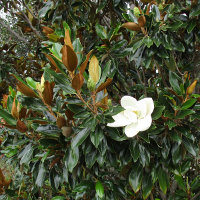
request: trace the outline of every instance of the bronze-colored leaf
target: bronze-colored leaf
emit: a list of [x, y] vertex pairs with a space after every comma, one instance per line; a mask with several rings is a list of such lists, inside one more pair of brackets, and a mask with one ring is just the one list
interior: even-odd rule
[[21, 119], [26, 117], [26, 115], [27, 109], [23, 107], [22, 107], [19, 113], [19, 117], [20, 121]]
[[5, 95], [4, 93], [3, 98], [3, 108], [7, 108], [7, 105], [8, 95]]
[[69, 29], [65, 29], [65, 36], [64, 40], [65, 44], [66, 45], [70, 46], [73, 51], [73, 46], [71, 40], [69, 32]]
[[108, 78], [105, 83], [103, 83], [97, 88], [96, 93], [97, 93], [105, 89], [111, 84], [112, 80], [111, 78]]
[[94, 82], [96, 85], [99, 80], [100, 76], [99, 66], [99, 62], [97, 58], [95, 57], [97, 56], [92, 56], [92, 57], [89, 64], [89, 79], [91, 78]]
[[37, 97], [37, 96], [33, 90], [21, 82], [18, 82], [17, 85], [17, 90], [24, 94], [25, 95], [31, 97]]
[[19, 115], [19, 112], [18, 114], [15, 98], [13, 101], [11, 113], [14, 118], [17, 119], [18, 119]]
[[138, 19], [138, 23], [140, 27], [144, 27], [146, 23], [146, 19], [145, 16], [140, 16]]
[[25, 133], [27, 131], [27, 127], [23, 121], [19, 120], [17, 121], [17, 125], [16, 125], [18, 130], [23, 133]]
[[72, 81], [72, 88], [74, 88], [76, 90], [80, 90], [81, 89], [84, 82], [84, 79], [82, 74], [80, 73], [79, 73], [75, 75]]
[[85, 61], [81, 64], [80, 69], [80, 73], [83, 74], [86, 68], [90, 57], [92, 52], [94, 51], [92, 49], [86, 56], [86, 57]]
[[141, 29], [139, 25], [137, 23], [133, 22], [127, 22], [123, 24], [122, 27], [126, 28], [133, 31], [140, 31]]
[[64, 45], [62, 49], [62, 61], [63, 63], [69, 71], [73, 72], [76, 68], [78, 63], [78, 59], [76, 54], [73, 49], [69, 46], [68, 45]]
[[49, 105], [53, 104], [52, 103], [53, 97], [53, 89], [55, 84], [54, 82], [48, 83], [50, 82], [46, 81], [44, 83], [44, 91], [43, 89], [42, 95], [44, 102], [48, 104]]
[[46, 35], [54, 33], [54, 30], [46, 26], [44, 26], [43, 25], [42, 30]]
[[142, 3], [146, 4], [151, 2], [153, 0], [141, 0]]
[[60, 70], [51, 56], [47, 54], [44, 55], [50, 60], [50, 61], [55, 68], [56, 66], [56, 72], [60, 73]]
[[65, 113], [65, 114], [67, 117], [68, 122], [69, 120], [73, 120], [74, 113], [70, 110], [66, 110]]
[[59, 128], [63, 128], [61, 127], [66, 126], [66, 121], [64, 117], [63, 116], [59, 116], [58, 118], [57, 116], [57, 120], [56, 123], [58, 127]]

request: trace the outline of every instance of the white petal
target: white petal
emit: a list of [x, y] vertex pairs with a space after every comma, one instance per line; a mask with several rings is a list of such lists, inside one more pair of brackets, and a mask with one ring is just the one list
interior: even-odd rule
[[107, 126], [114, 127], [122, 127], [127, 125], [131, 123], [128, 119], [127, 121], [127, 119], [124, 115], [124, 111], [121, 112], [116, 115], [112, 116], [112, 118], [116, 121], [112, 123], [108, 123]]
[[128, 107], [135, 107], [137, 103], [137, 100], [134, 98], [130, 96], [124, 96], [123, 98], [122, 96], [121, 102], [121, 106], [126, 109]]
[[133, 136], [137, 135], [138, 131], [139, 132], [137, 128], [137, 123], [133, 123], [125, 127], [125, 133], [127, 137], [135, 137]]
[[136, 123], [137, 121], [137, 115], [132, 111], [127, 110], [123, 111], [124, 113], [124, 115], [130, 123]]
[[152, 120], [151, 115], [147, 115], [146, 117], [142, 119], [138, 119], [137, 130], [141, 131], [145, 131], [145, 130], [149, 129], [150, 125], [151, 127]]
[[147, 115], [151, 115], [154, 109], [154, 103], [152, 99], [153, 98], [144, 98], [145, 102], [146, 100], [147, 110]]
[[143, 100], [139, 100], [137, 103], [137, 108], [139, 112], [139, 114], [138, 112], [139, 118], [144, 118], [147, 114], [147, 104], [145, 100], [146, 99], [141, 99]]

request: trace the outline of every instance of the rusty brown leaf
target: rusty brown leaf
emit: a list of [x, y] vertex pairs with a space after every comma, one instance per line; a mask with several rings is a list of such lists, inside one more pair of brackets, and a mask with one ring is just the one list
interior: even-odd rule
[[18, 114], [15, 98], [13, 101], [11, 113], [14, 118], [17, 119], [18, 119], [19, 115], [19, 112]]
[[65, 44], [66, 45], [70, 46], [73, 51], [73, 46], [71, 40], [69, 32], [69, 29], [65, 29], [65, 36], [64, 40]]
[[73, 120], [74, 113], [70, 110], [67, 110], [66, 109], [65, 114], [67, 117], [68, 121], [71, 120]]
[[22, 120], [20, 119], [25, 118], [27, 110], [26, 108], [22, 107], [19, 113], [19, 119]]
[[17, 90], [24, 94], [25, 95], [31, 97], [37, 97], [37, 96], [33, 90], [21, 82], [18, 82], [17, 85]]
[[73, 49], [69, 46], [68, 45], [64, 45], [62, 49], [62, 61], [63, 63], [69, 71], [73, 72], [76, 68], [78, 63], [78, 59], [76, 54]]
[[86, 56], [86, 57], [85, 61], [81, 64], [80, 69], [80, 73], [83, 74], [86, 68], [90, 57], [93, 51], [92, 49]]
[[7, 105], [8, 95], [5, 95], [4, 93], [3, 98], [3, 108], [7, 108]]
[[127, 22], [123, 24], [122, 27], [126, 28], [133, 31], [140, 31], [141, 29], [139, 25], [137, 23], [133, 22]]
[[46, 35], [51, 34], [55, 31], [54, 30], [46, 26], [44, 26], [43, 25], [42, 30]]
[[54, 67], [56, 67], [57, 72], [60, 73], [60, 70], [51, 56], [47, 54], [44, 55], [50, 60], [50, 61]]
[[146, 23], [146, 20], [145, 16], [140, 16], [138, 19], [138, 24], [140, 27], [144, 27]]
[[53, 82], [49, 83], [48, 81], [45, 81], [44, 85], [44, 89], [42, 93], [42, 95], [43, 99], [46, 104], [50, 105], [52, 104], [53, 96], [53, 90], [55, 83]]
[[58, 127], [59, 128], [63, 128], [61, 127], [66, 126], [66, 122], [65, 117], [61, 116], [60, 116], [56, 118], [58, 119], [57, 120], [56, 123]]
[[17, 124], [18, 125], [16, 125], [18, 130], [23, 133], [24, 133], [28, 130], [27, 127], [24, 122], [18, 119]]
[[76, 90], [80, 90], [81, 89], [84, 82], [84, 79], [82, 74], [80, 73], [79, 73], [75, 75], [72, 81], [72, 88], [74, 88]]
[[105, 89], [111, 84], [112, 80], [111, 78], [108, 78], [105, 83], [103, 83], [97, 88], [96, 93], [97, 93]]

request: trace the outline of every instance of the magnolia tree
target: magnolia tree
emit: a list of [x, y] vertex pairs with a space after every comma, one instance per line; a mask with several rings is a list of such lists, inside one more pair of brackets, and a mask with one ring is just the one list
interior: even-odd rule
[[40, 79], [33, 76], [23, 77], [22, 74], [10, 73], [11, 77], [16, 81], [16, 87], [9, 87], [8, 95], [4, 93], [0, 110], [1, 124], [0, 137], [2, 158], [6, 161], [6, 165], [14, 167], [14, 172], [5, 174], [0, 167], [0, 199], [45, 199], [60, 200], [89, 199], [120, 200], [124, 199], [177, 200], [196, 200], [200, 198], [200, 179], [199, 148], [200, 128], [199, 124], [200, 112], [200, 101], [198, 77], [200, 37], [199, 21], [200, 7], [198, 1], [151, 1], [147, 0], [135, 1], [83, 1], [55, 2], [50, 0], [43, 4], [38, 15], [41, 21], [40, 27], [43, 33], [40, 50], [42, 55], [39, 62], [42, 75]]

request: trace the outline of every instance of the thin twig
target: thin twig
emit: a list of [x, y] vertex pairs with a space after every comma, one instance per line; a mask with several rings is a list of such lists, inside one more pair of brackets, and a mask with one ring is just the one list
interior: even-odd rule
[[26, 44], [30, 43], [28, 41], [19, 35], [14, 31], [11, 29], [9, 25], [7, 25], [4, 23], [2, 18], [0, 18], [0, 24], [4, 27], [17, 38], [17, 39], [22, 41], [26, 43]]
[[42, 38], [41, 34], [35, 29], [27, 16], [17, 5], [13, 0], [12, 1], [12, 2], [16, 9], [20, 12], [21, 12], [24, 17], [26, 21], [29, 25], [38, 38]]
[[22, 0], [22, 1], [24, 5], [33, 17], [37, 19], [37, 18], [29, 8], [26, 4], [24, 0]]

